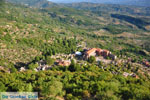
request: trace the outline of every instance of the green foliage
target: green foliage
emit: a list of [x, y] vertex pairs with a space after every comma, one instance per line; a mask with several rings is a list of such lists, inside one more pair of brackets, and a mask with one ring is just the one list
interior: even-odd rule
[[[31, 71], [14, 73], [9, 74], [7, 73], [0, 73], [0, 90], [5, 91], [37, 91], [39, 92], [39, 96], [45, 99], [52, 98], [57, 98], [57, 96], [61, 97], [65, 97], [70, 100], [71, 99], [89, 99], [91, 98], [96, 99], [107, 100], [109, 99], [114, 100], [118, 100], [122, 99], [125, 100], [132, 99], [145, 100], [149, 99], [150, 89], [148, 88], [150, 88], [149, 84], [150, 84], [149, 80], [146, 80], [142, 82], [139, 81], [139, 79], [131, 78], [126, 78], [121, 75], [114, 75], [112, 74], [108, 71], [103, 71], [98, 67], [92, 65], [90, 66], [79, 66], [83, 68], [80, 70], [72, 72], [64, 70], [65, 71], [58, 69], [57, 71], [57, 66], [55, 71], [51, 70], [47, 71], [35, 72]], [[73, 65], [73, 60], [72, 63]], [[7, 89], [6, 87], [7, 84]]]
[[17, 71], [17, 69], [13, 66], [14, 67], [10, 67], [12, 68], [10, 69], [12, 73], [18, 72]]
[[11, 42], [12, 40], [12, 38], [10, 34], [6, 34], [3, 38], [2, 36], [1, 39], [7, 41], [7, 42]]
[[96, 58], [94, 56], [90, 56], [88, 60], [89, 63], [93, 63], [96, 62]]
[[113, 34], [120, 34], [125, 31], [121, 28], [117, 27], [114, 26], [114, 25], [110, 25], [105, 28], [103, 29], [105, 29]]
[[71, 60], [71, 64], [68, 68], [68, 70], [72, 72], [79, 71], [81, 70], [81, 68], [79, 64], [76, 64], [74, 60]]
[[49, 66], [53, 64], [54, 64], [54, 59], [53, 59], [49, 56], [46, 57], [46, 62]]
[[0, 92], [5, 92], [7, 89], [7, 87], [5, 87], [5, 83], [4, 85], [1, 81], [0, 84]]
[[42, 95], [45, 96], [55, 96], [53, 97], [57, 96], [62, 95], [63, 84], [61, 82], [52, 80], [53, 81], [43, 84], [43, 86]]
[[32, 70], [38, 67], [38, 66], [37, 62], [36, 64], [32, 63], [28, 65], [28, 68]]
[[142, 26], [150, 25], [150, 23], [147, 22], [139, 18], [135, 18], [130, 16], [117, 14], [112, 14], [111, 16], [115, 18], [116, 18], [127, 21], [128, 22], [134, 24], [138, 27], [142, 29], [146, 29]]
[[1, 58], [0, 59], [0, 66], [2, 66], [7, 69], [10, 69], [12, 72], [16, 72], [16, 68], [15, 68], [14, 64], [5, 59]]
[[25, 89], [25, 91], [30, 92], [34, 91], [33, 90], [32, 84], [31, 83], [27, 83], [29, 84], [26, 84]]
[[0, 37], [4, 31], [4, 29], [2, 28], [0, 28]]

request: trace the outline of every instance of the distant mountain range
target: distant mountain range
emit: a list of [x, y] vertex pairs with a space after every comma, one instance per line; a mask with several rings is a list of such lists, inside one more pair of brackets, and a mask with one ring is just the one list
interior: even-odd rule
[[52, 7], [58, 5], [55, 3], [53, 3], [47, 0], [6, 0], [6, 1], [19, 4], [22, 4], [34, 7]]
[[[57, 5], [56, 3], [70, 3], [85, 2], [95, 3], [110, 4], [117, 4], [128, 5], [143, 6], [150, 7], [150, 0], [5, 0], [13, 3], [19, 3], [35, 7], [52, 7]], [[54, 1], [55, 3], [53, 3]]]
[[85, 2], [98, 3], [112, 4], [117, 4], [130, 5], [143, 6], [150, 6], [150, 0], [48, 0], [50, 1], [60, 3], [70, 3], [81, 2]]

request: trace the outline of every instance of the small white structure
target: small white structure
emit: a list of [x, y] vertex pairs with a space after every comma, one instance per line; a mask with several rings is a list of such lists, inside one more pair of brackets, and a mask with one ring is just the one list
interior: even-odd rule
[[27, 70], [23, 67], [21, 67], [20, 70], [20, 72], [26, 71]]
[[74, 55], [81, 56], [82, 54], [82, 53], [78, 51], [74, 53], [76, 54]]
[[38, 71], [35, 67], [34, 71], [38, 72]]
[[131, 73], [124, 72], [123, 75], [124, 76], [126, 77], [134, 75], [132, 74], [134, 73], [129, 74]]
[[46, 68], [44, 67], [42, 68], [43, 72]]

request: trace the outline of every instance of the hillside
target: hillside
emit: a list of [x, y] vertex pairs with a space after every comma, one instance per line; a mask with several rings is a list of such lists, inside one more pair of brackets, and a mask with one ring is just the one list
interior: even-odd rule
[[[94, 4], [90, 3], [70, 4], [56, 4], [57, 6], [50, 7], [40, 6], [45, 3], [37, 3], [37, 0], [33, 1], [22, 0], [23, 5], [19, 3], [0, 2], [0, 76], [0, 92], [5, 92], [9, 91], [18, 92], [38, 92], [39, 99], [48, 100], [107, 100], [149, 100], [150, 98], [150, 48], [149, 44], [150, 38], [150, 29], [149, 31], [150, 23], [150, 16], [148, 11], [149, 7], [141, 7], [114, 5]], [[94, 52], [92, 56], [88, 56], [90, 52]], [[25, 5], [27, 2], [29, 6]]]
[[[116, 34], [120, 34], [124, 32], [127, 32], [132, 35], [136, 32], [137, 32], [138, 37], [141, 37], [144, 28], [143, 25], [148, 26], [148, 25], [143, 19], [139, 21], [139, 24], [138, 23], [134, 23], [129, 20], [119, 19], [118, 17], [112, 16], [111, 18], [110, 12], [105, 13], [101, 15], [97, 14], [98, 13], [88, 11], [78, 10], [67, 8], [61, 8], [57, 7], [53, 8], [41, 9], [42, 10], [25, 8], [24, 9], [19, 16], [16, 12], [20, 12], [22, 9], [22, 7], [14, 5], [12, 8], [7, 6], [5, 8], [7, 12], [1, 12], [1, 18], [6, 20], [6, 23], [8, 19], [9, 24], [5, 23], [4, 31], [6, 28], [9, 33], [10, 30], [12, 37], [16, 38], [15, 37], [20, 39], [20, 37], [23, 38], [23, 41], [28, 37], [40, 37], [42, 41], [44, 34], [40, 34], [40, 33], [44, 33], [49, 30], [51, 30], [57, 33], [60, 33], [61, 36], [66, 36], [71, 34], [84, 38], [86, 42], [87, 41], [89, 46], [95, 45], [95, 46], [100, 44], [102, 43], [96, 42], [94, 44], [93, 38], [100, 41], [104, 41], [103, 38], [110, 39], [107, 41], [112, 41], [112, 38], [113, 39], [111, 34]], [[113, 46], [111, 47], [108, 46], [106, 47], [104, 43], [102, 46], [107, 48], [108, 49], [112, 49], [113, 51]], [[100, 30], [106, 30], [106, 34], [102, 34]], [[46, 30], [37, 27], [50, 27]], [[114, 38], [116, 38], [118, 42], [119, 41], [121, 40], [115, 35]], [[132, 20], [134, 18], [131, 17], [127, 18]], [[15, 39], [14, 43], [19, 40]], [[13, 27], [17, 27], [15, 31]], [[138, 24], [142, 25], [142, 27], [141, 28]], [[28, 38], [27, 41], [30, 41], [30, 38]], [[7, 14], [9, 14], [9, 16], [5, 17]], [[2, 20], [2, 26], [4, 22]], [[27, 47], [30, 46], [27, 43]], [[88, 41], [85, 39], [88, 38]], [[52, 33], [56, 35], [58, 34]], [[137, 44], [136, 42], [136, 46], [138, 46]], [[94, 16], [89, 16], [92, 15]], [[31, 28], [28, 27], [30, 26]], [[32, 29], [34, 30], [29, 30]], [[1, 44], [3, 43], [2, 41]], [[116, 43], [115, 44], [117, 47]], [[13, 57], [12, 58], [15, 60]]]
[[12, 3], [22, 4], [34, 7], [50, 7], [57, 6], [57, 4], [51, 2], [46, 0], [5, 0]]
[[106, 12], [121, 13], [130, 14], [135, 15], [133, 14], [138, 15], [143, 15], [150, 16], [149, 9], [149, 7], [145, 7], [131, 6], [122, 5], [112, 4], [103, 4], [87, 3], [71, 3], [69, 4], [64, 4], [65, 6], [72, 7], [77, 9], [81, 9], [93, 11]]
[[150, 1], [148, 0], [68, 0], [70, 1], [66, 0], [48, 0], [50, 1], [60, 3], [74, 3], [85, 2], [94, 3], [109, 4], [116, 4], [127, 5], [142, 6], [150, 7]]

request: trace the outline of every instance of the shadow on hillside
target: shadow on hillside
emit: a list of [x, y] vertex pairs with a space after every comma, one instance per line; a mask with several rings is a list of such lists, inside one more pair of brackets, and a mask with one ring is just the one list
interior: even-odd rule
[[142, 19], [129, 16], [125, 15], [117, 14], [111, 14], [111, 17], [116, 18], [122, 20], [123, 20], [130, 23], [135, 25], [140, 29], [142, 29], [146, 31], [146, 28], [145, 30], [144, 26], [149, 25], [150, 25], [150, 23], [143, 20]]
[[17, 62], [15, 65], [16, 68], [18, 69], [22, 67], [27, 66], [27, 64], [21, 62]]

